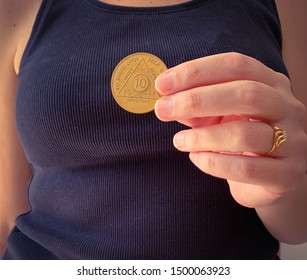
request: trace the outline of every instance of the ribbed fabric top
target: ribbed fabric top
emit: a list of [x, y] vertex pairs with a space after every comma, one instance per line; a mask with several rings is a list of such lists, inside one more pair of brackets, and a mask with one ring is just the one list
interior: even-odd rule
[[212, 177], [201, 172], [189, 161], [187, 154], [178, 152], [172, 145], [173, 134], [185, 127], [175, 122], [165, 123], [158, 121], [153, 112], [141, 115], [132, 114], [119, 107], [111, 95], [110, 84], [112, 72], [121, 59], [135, 52], [149, 52], [159, 57], [170, 67], [189, 60], [222, 52], [237, 51], [256, 58], [275, 70], [286, 73], [281, 56], [281, 35], [274, 0], [197, 0], [173, 6], [146, 8], [113, 6], [94, 0], [43, 0], [32, 33], [21, 62], [17, 98], [17, 126], [27, 158], [33, 167], [33, 176], [29, 186], [30, 211], [17, 219], [16, 225], [9, 238], [9, 246], [4, 258], [31, 259], [273, 259], [278, 251], [278, 243], [267, 231], [256, 214], [255, 210], [240, 206], [232, 198], [226, 181]]

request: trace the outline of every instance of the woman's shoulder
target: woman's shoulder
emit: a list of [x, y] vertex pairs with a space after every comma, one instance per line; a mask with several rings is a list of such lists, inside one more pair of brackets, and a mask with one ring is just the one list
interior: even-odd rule
[[13, 60], [15, 71], [18, 72], [19, 68], [19, 64], [24, 50], [31, 33], [32, 28], [38, 11], [42, 0], [0, 0], [0, 50], [4, 56], [5, 53], [5, 57], [1, 57], [1, 59], [8, 59]]

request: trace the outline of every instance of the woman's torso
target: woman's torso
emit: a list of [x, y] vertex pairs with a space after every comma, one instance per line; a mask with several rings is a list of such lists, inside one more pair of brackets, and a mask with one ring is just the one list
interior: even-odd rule
[[273, 1], [248, 1], [196, 0], [180, 5], [158, 8], [119, 7], [105, 4], [96, 0], [64, 1], [48, 0], [43, 2], [29, 40], [26, 35], [16, 61], [16, 69], [20, 65], [17, 101], [17, 125], [27, 157], [33, 168], [33, 177], [29, 186], [30, 212], [19, 217], [10, 238], [6, 257], [32, 258], [139, 259], [219, 259], [274, 258], [279, 246], [266, 230], [253, 209], [242, 208], [231, 197], [226, 181], [211, 177], [201, 172], [189, 162], [188, 155], [177, 152], [172, 145], [173, 134], [185, 127], [177, 123], [163, 123], [157, 120], [153, 112], [141, 115], [131, 114], [120, 108], [114, 100], [110, 91], [110, 81], [113, 70], [121, 59], [135, 52], [147, 52], [159, 56], [169, 68], [188, 60], [223, 52], [236, 51], [255, 57], [275, 70], [285, 72], [280, 53], [280, 33]]

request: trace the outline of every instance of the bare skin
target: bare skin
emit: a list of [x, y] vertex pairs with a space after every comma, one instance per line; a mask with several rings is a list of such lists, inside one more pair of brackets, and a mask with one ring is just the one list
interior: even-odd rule
[[[288, 243], [298, 243], [307, 241], [307, 180], [306, 176], [307, 138], [303, 128], [306, 116], [305, 109], [307, 102], [307, 85], [304, 75], [307, 71], [307, 56], [305, 49], [307, 42], [307, 19], [304, 14], [307, 9], [307, 1], [293, 0], [277, 0], [283, 31], [283, 55], [291, 77], [291, 82], [285, 77], [269, 69], [251, 58], [236, 54], [219, 55], [188, 62], [169, 71], [171, 79], [178, 76], [183, 79], [176, 79], [172, 89], [166, 89], [167, 81], [164, 74], [157, 81], [157, 88], [167, 98], [172, 98], [173, 109], [169, 112], [162, 98], [156, 107], [156, 115], [163, 121], [177, 120], [191, 126], [191, 130], [182, 132], [174, 138], [174, 144], [181, 151], [190, 152], [191, 161], [203, 171], [228, 180], [232, 194], [238, 202], [248, 207], [254, 207], [267, 228], [278, 240]], [[15, 104], [17, 80], [21, 58], [28, 40], [40, 4], [40, 0], [0, 0], [0, 7], [0, 93], [0, 148], [0, 256], [5, 249], [7, 237], [14, 224], [15, 218], [29, 209], [27, 198], [27, 186], [32, 173], [19, 141], [15, 124]], [[216, 115], [225, 115], [229, 114], [223, 106], [209, 112], [201, 107], [209, 102], [214, 105], [216, 96], [223, 100], [226, 88], [232, 88], [233, 98], [237, 98], [247, 110], [240, 113], [242, 106], [230, 102], [231, 114], [243, 114], [246, 118], [230, 122], [230, 118], [216, 119]], [[272, 144], [272, 128], [265, 122], [248, 122], [249, 117], [266, 120], [288, 131], [289, 137], [285, 143], [270, 156], [247, 157], [244, 153], [266, 153]], [[160, 0], [156, 1], [138, 0], [105, 0], [104, 3], [127, 6], [162, 6], [188, 2], [185, 0]], [[264, 103], [262, 99], [242, 98], [242, 89], [247, 93], [261, 92], [271, 103]], [[214, 65], [219, 81], [212, 82], [214, 78], [207, 74], [210, 66]], [[180, 106], [182, 95], [190, 96], [190, 106]], [[228, 135], [228, 139], [234, 139], [231, 143], [221, 143], [219, 135]], [[198, 73], [199, 80], [194, 80], [189, 78], [189, 72]], [[257, 132], [258, 142], [248, 142], [254, 137], [246, 137]], [[248, 73], [241, 70], [243, 65], [249, 69]], [[220, 152], [231, 152], [226, 155]], [[235, 130], [236, 134], [228, 134]], [[207, 86], [210, 78], [211, 85]]]
[[17, 75], [22, 54], [31, 31], [35, 16], [39, 7], [40, 1], [15, 1], [5, 0], [0, 2], [0, 59], [1, 63], [0, 70], [0, 127], [2, 131], [0, 138], [1, 153], [0, 156], [0, 219], [0, 255], [2, 255], [6, 245], [6, 239], [13, 226], [16, 217], [29, 209], [27, 198], [27, 187], [31, 172], [30, 166], [26, 159], [17, 134], [15, 122], [15, 103], [17, 83]]

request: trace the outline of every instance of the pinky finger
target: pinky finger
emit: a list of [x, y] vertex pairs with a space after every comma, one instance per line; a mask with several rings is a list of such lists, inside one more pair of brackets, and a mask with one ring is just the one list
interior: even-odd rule
[[301, 176], [303, 167], [296, 163], [290, 163], [284, 160], [267, 157], [262, 157], [242, 155], [227, 154], [207, 152], [194, 152], [190, 154], [190, 160], [200, 169], [204, 172], [213, 176], [233, 181], [249, 184], [269, 187], [272, 191], [283, 192], [288, 191], [294, 188], [293, 182], [295, 177], [299, 181]]

